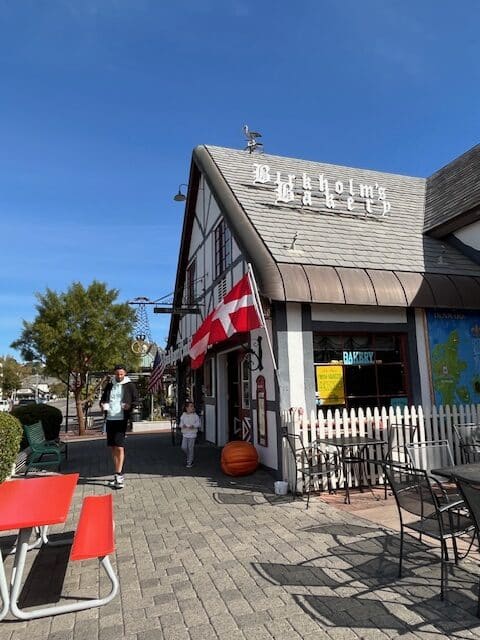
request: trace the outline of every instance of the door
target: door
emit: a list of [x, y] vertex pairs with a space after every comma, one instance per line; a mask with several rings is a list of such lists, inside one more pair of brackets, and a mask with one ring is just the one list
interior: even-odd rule
[[248, 366], [248, 361], [244, 356], [243, 350], [237, 350], [229, 353], [227, 361], [228, 381], [228, 408], [229, 440], [241, 440], [252, 441], [252, 434], [250, 414], [251, 413], [250, 390], [250, 370]]

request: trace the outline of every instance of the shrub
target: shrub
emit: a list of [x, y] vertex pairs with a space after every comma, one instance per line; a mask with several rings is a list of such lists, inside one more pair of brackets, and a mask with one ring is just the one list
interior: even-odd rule
[[15, 463], [20, 447], [23, 431], [21, 424], [17, 418], [7, 413], [0, 413], [0, 482], [3, 482], [11, 473], [13, 464]]
[[[15, 405], [11, 413], [19, 420], [22, 425], [29, 425], [37, 422], [41, 422], [44, 430], [46, 440], [53, 440], [58, 439], [63, 418], [63, 414], [58, 408], [45, 404], [36, 404], [35, 403], [22, 405], [16, 406]], [[22, 442], [22, 449], [28, 446], [25, 438]]]

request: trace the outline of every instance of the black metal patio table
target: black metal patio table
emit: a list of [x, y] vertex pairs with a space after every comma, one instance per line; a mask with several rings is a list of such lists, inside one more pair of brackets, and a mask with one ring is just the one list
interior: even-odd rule
[[480, 482], [480, 463], [467, 463], [469, 464], [464, 464], [449, 466], [431, 470], [431, 474], [442, 476], [453, 480], [457, 478], [469, 482], [476, 481]]
[[368, 448], [374, 446], [382, 445], [386, 444], [384, 440], [370, 436], [332, 436], [330, 437], [319, 438], [315, 440], [316, 443], [336, 448], [342, 468], [344, 480], [345, 498], [345, 503], [350, 504], [350, 491], [348, 477], [348, 466], [358, 465], [359, 475], [358, 477], [360, 489], [363, 492], [362, 477], [365, 470], [365, 480], [373, 496], [373, 491], [366, 467], [368, 461], [366, 454]]

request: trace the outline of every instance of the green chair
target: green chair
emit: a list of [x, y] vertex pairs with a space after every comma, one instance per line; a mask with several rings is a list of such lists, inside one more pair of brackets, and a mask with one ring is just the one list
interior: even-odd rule
[[27, 439], [30, 450], [30, 454], [28, 458], [25, 473], [26, 476], [31, 468], [40, 467], [49, 467], [54, 466], [59, 468], [62, 460], [62, 450], [60, 444], [54, 441], [46, 441], [41, 421], [30, 425], [23, 425], [24, 432]]

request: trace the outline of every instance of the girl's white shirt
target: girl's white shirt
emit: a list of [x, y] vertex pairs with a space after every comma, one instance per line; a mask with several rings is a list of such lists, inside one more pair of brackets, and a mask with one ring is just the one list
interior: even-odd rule
[[180, 421], [180, 425], [183, 436], [189, 438], [195, 438], [200, 427], [200, 419], [197, 413], [190, 413], [184, 412], [181, 416]]

